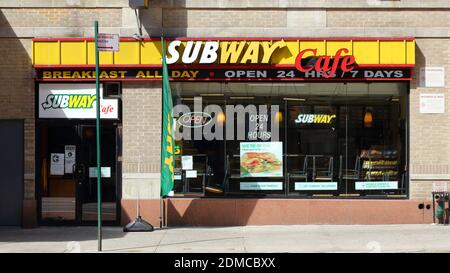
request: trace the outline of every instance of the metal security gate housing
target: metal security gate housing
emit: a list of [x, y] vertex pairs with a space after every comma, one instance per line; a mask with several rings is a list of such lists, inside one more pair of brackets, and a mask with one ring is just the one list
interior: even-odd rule
[[24, 126], [22, 120], [0, 120], [0, 226], [20, 226], [22, 223], [22, 210], [23, 194], [24, 172]]

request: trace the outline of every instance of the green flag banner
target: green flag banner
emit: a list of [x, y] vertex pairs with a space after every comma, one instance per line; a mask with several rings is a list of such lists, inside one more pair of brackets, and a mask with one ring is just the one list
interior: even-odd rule
[[161, 154], [161, 196], [167, 196], [169, 192], [173, 189], [174, 181], [174, 146], [172, 111], [173, 106], [170, 86], [167, 66], [166, 61], [164, 38], [161, 38], [162, 44], [162, 66], [163, 70], [162, 81], [162, 131]]

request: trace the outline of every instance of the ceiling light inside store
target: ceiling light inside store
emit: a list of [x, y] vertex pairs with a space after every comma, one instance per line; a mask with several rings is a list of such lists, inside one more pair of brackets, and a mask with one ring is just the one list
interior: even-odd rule
[[246, 100], [250, 100], [256, 98], [254, 97], [230, 97], [230, 99], [235, 100], [240, 100], [238, 99]]
[[221, 113], [218, 113], [217, 120], [219, 123], [224, 123], [225, 121], [225, 114], [223, 112], [219, 112]]
[[224, 94], [218, 93], [206, 93], [204, 94], [200, 94], [200, 96], [205, 96], [203, 97], [212, 96], [224, 96]]
[[283, 100], [288, 101], [306, 101], [306, 99], [302, 98], [283, 98]]
[[276, 112], [275, 117], [276, 122], [281, 123], [283, 120], [283, 116], [282, 112], [278, 112], [280, 111]]
[[373, 123], [373, 118], [372, 109], [370, 108], [366, 108], [364, 117], [363, 122], [364, 122], [364, 126], [367, 128], [371, 128]]

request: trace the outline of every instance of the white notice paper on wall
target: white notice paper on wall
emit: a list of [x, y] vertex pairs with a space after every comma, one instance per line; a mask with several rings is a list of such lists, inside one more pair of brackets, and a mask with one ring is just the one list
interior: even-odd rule
[[50, 175], [64, 175], [64, 154], [62, 153], [51, 153], [50, 160], [51, 163], [50, 168]]
[[423, 94], [420, 94], [420, 113], [445, 113], [445, 95], [442, 93], [427, 93]]
[[73, 173], [73, 166], [75, 165], [76, 161], [76, 146], [74, 145], [65, 145], [65, 157], [64, 155], [65, 163], [65, 173], [69, 173], [69, 174]]
[[432, 188], [433, 190], [433, 192], [444, 192], [448, 190], [447, 187], [447, 182], [445, 181], [436, 181], [438, 182], [433, 182]]
[[420, 70], [420, 86], [423, 87], [445, 87], [445, 71], [444, 67], [422, 67]]
[[182, 169], [185, 170], [192, 170], [193, 168], [193, 156], [182, 156], [181, 161], [182, 165]]

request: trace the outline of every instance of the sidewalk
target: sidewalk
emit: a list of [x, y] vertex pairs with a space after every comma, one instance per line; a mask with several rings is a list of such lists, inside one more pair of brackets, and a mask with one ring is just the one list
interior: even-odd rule
[[[169, 228], [148, 233], [124, 233], [121, 227], [103, 227], [104, 234], [103, 247], [104, 252], [227, 252], [231, 253], [242, 252], [450, 252], [450, 226], [428, 225], [396, 225], [356, 226], [304, 225], [306, 226], [254, 226], [232, 227], [195, 227]], [[41, 227], [36, 229], [0, 228], [0, 252], [97, 252], [97, 227]]]

